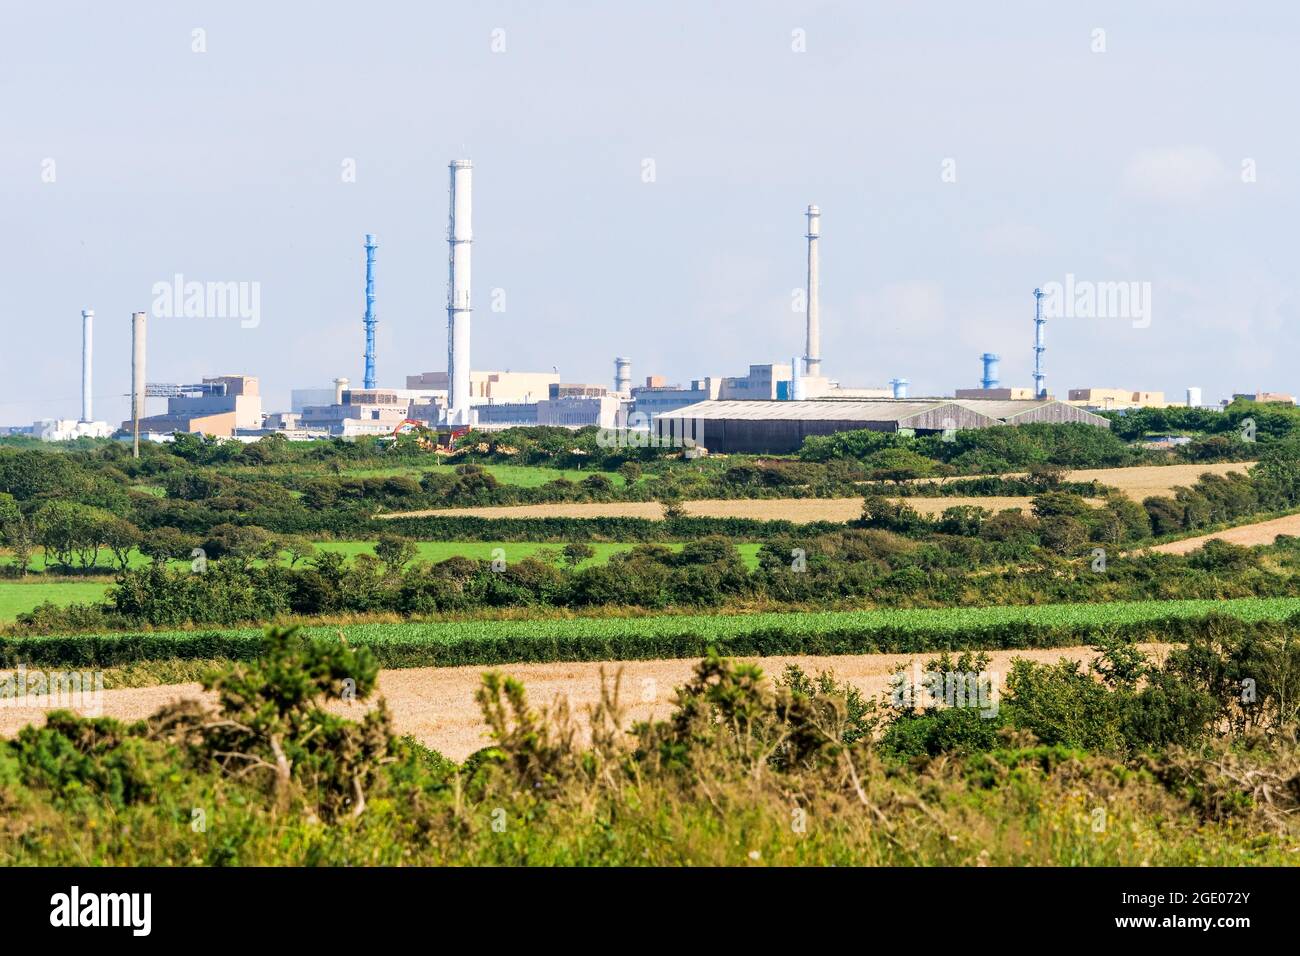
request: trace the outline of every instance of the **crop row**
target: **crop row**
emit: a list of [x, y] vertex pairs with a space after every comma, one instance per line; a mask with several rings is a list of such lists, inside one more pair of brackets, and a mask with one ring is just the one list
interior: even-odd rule
[[[305, 628], [308, 635], [335, 638], [341, 633], [352, 646], [368, 646], [385, 667], [477, 665], [528, 662], [656, 659], [702, 656], [710, 647], [729, 655], [912, 653], [971, 648], [1001, 649], [1046, 648], [1085, 644], [1102, 634], [1114, 634], [1135, 641], [1182, 641], [1217, 628], [1238, 628], [1255, 621], [1295, 620], [1300, 627], [1300, 599], [1244, 599], [1233, 601], [1172, 601], [926, 610], [867, 611], [697, 616], [658, 615], [641, 617], [386, 623]], [[259, 653], [261, 630], [243, 629], [0, 638], [0, 666], [110, 666], [134, 662], [208, 658], [251, 659]]]

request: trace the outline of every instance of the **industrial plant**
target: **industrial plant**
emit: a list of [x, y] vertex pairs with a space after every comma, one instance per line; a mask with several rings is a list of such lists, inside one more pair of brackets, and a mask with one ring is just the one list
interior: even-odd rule
[[[787, 361], [749, 365], [745, 375], [705, 375], [680, 385], [653, 374], [634, 386], [632, 357], [614, 357], [612, 385], [564, 381], [559, 371], [480, 370], [472, 362], [473, 162], [464, 158], [449, 163], [446, 371], [406, 371], [402, 387], [381, 385], [376, 347], [377, 236], [364, 234], [364, 344], [361, 389], [340, 375], [329, 386], [293, 389], [289, 410], [263, 411], [258, 378], [242, 374], [217, 374], [192, 384], [146, 380], [146, 313], [131, 315], [131, 417], [116, 427], [92, 418], [93, 309], [82, 311], [82, 405], [80, 418], [43, 420], [22, 431], [48, 441], [114, 436], [133, 441], [167, 441], [177, 431], [250, 442], [271, 433], [295, 439], [387, 437], [424, 426], [451, 439], [469, 429], [496, 430], [521, 426], [622, 429], [660, 436], [689, 428], [700, 453], [780, 453], [796, 451], [806, 437], [856, 429], [922, 434], [1043, 422], [1074, 422], [1109, 428], [1109, 422], [1094, 412], [1168, 406], [1162, 392], [1116, 388], [1072, 387], [1061, 400], [1049, 393], [1046, 382], [1046, 324], [1042, 289], [1034, 288], [1031, 386], [1003, 384], [1000, 354], [983, 352], [978, 387], [957, 387], [951, 396], [909, 397], [909, 379], [898, 375], [879, 387], [849, 385], [823, 370], [820, 301], [821, 208], [813, 203], [805, 207], [806, 274], [803, 354]], [[1201, 406], [1200, 388], [1188, 387], [1185, 405]], [[166, 411], [147, 414], [148, 399], [166, 400]], [[1293, 400], [1286, 396], [1258, 391], [1263, 400]]]

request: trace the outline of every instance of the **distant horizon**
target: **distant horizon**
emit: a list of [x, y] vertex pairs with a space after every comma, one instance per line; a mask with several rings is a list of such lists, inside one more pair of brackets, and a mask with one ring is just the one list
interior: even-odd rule
[[[265, 412], [288, 411], [291, 390], [363, 380], [364, 234], [376, 234], [377, 381], [401, 389], [407, 375], [446, 370], [447, 163], [467, 157], [475, 164], [472, 367], [560, 373], [563, 381], [613, 385], [615, 356], [630, 357], [634, 386], [657, 374], [676, 385], [802, 356], [806, 206], [821, 207], [822, 374], [856, 389], [908, 378], [910, 397], [944, 397], [979, 385], [982, 352], [1001, 355], [1001, 387], [1032, 387], [1034, 288], [1051, 294], [1044, 364], [1049, 395], [1087, 387], [1161, 392], [1173, 404], [1195, 386], [1209, 408], [1237, 393], [1300, 392], [1290, 356], [1300, 350], [1300, 300], [1290, 227], [1300, 216], [1300, 133], [1288, 122], [1300, 10], [1272, 2], [1231, 16], [1212, 3], [1095, 4], [1086, 13], [1015, 2], [984, 10], [953, 3], [863, 10], [820, 2], [600, 7], [552, 3], [366, 9], [329, 1], [302, 11], [239, 6], [185, 11], [151, 0], [120, 10], [60, 1], [9, 11], [0, 38], [1, 200], [10, 216], [0, 247], [9, 305], [0, 365], [0, 426], [80, 417], [81, 309], [95, 310], [95, 419], [117, 425], [127, 418], [131, 311], [149, 310], [149, 381], [187, 383], [226, 374], [258, 377]], [[187, 282], [203, 283], [202, 308], [190, 310]]]

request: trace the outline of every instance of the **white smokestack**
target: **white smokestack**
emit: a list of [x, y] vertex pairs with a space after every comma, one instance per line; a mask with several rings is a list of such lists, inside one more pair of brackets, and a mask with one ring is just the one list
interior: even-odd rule
[[808, 229], [807, 301], [806, 305], [807, 331], [804, 371], [807, 376], [816, 377], [821, 375], [819, 304], [819, 256], [818, 243], [820, 232], [820, 211], [817, 205], [809, 205], [807, 209]]
[[622, 395], [630, 395], [631, 389], [631, 359], [623, 357], [615, 357], [615, 393]]
[[146, 371], [145, 367], [146, 351], [146, 312], [137, 312], [132, 314], [132, 355], [131, 378], [131, 413], [133, 425], [133, 455], [139, 458], [139, 419], [144, 416]]
[[452, 424], [468, 424], [470, 403], [470, 358], [472, 203], [472, 163], [468, 160], [455, 160], [450, 163], [449, 240], [448, 338], [448, 422]]
[[801, 401], [805, 400], [805, 389], [798, 359], [792, 357], [792, 376], [790, 386], [790, 399], [796, 401]]
[[93, 421], [92, 392], [93, 334], [93, 326], [94, 310], [82, 310], [83, 353], [82, 358], [82, 396], [81, 421], [87, 423]]

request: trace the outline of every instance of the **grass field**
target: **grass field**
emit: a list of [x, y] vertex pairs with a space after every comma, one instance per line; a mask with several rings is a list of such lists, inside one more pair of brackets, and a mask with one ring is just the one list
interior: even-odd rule
[[[534, 556], [544, 551], [561, 560], [563, 543], [522, 542], [440, 542], [417, 541], [417, 559], [432, 562], [439, 562], [454, 556], [464, 556], [481, 560], [493, 560], [495, 549], [501, 549], [506, 562]], [[579, 567], [606, 562], [612, 555], [630, 550], [636, 545], [630, 543], [591, 542], [593, 557], [581, 563]], [[319, 551], [334, 551], [352, 557], [360, 553], [374, 554], [374, 546], [372, 542], [353, 541], [349, 542], [323, 542], [316, 544]], [[739, 543], [737, 548], [748, 568], [757, 567], [757, 555], [761, 545], [757, 543]], [[681, 550], [682, 542], [664, 544], [671, 550]]]
[[18, 614], [30, 611], [47, 600], [59, 605], [99, 601], [108, 585], [101, 581], [65, 581], [55, 582], [33, 581], [0, 581], [0, 622], [14, 620]]
[[[503, 484], [525, 487], [537, 487], [562, 478], [576, 483], [594, 474], [603, 474], [616, 488], [625, 485], [624, 477], [614, 472], [502, 464], [483, 464], [482, 468]], [[426, 472], [453, 474], [455, 466], [437, 462], [383, 467], [343, 468], [336, 477], [363, 478], [404, 476], [417, 479]], [[289, 475], [301, 476], [312, 472], [301, 466], [242, 467], [218, 469], [227, 473], [270, 478]], [[320, 476], [335, 477], [335, 472], [316, 469]]]
[[[66, 580], [49, 582], [38, 580], [0, 580], [0, 622], [10, 621], [47, 600], [60, 605], [98, 601], [109, 585], [104, 579], [88, 581]], [[436, 563], [455, 556], [464, 556], [479, 560], [492, 560], [498, 547], [507, 562], [516, 561], [544, 552], [552, 556], [557, 563], [562, 562], [562, 544], [533, 542], [426, 542], [417, 542], [417, 559]], [[363, 541], [317, 542], [317, 550], [339, 552], [350, 558], [362, 553], [374, 554], [374, 543]], [[634, 543], [591, 543], [595, 554], [578, 567], [605, 562], [613, 555], [634, 548]], [[747, 568], [757, 567], [759, 543], [739, 543], [737, 547]], [[134, 568], [149, 563], [145, 556], [135, 553], [130, 562]], [[98, 566], [107, 577], [114, 571], [105, 555]], [[41, 560], [38, 556], [32, 563], [33, 570], [42, 568]], [[678, 551], [683, 545], [679, 542], [664, 545]]]

